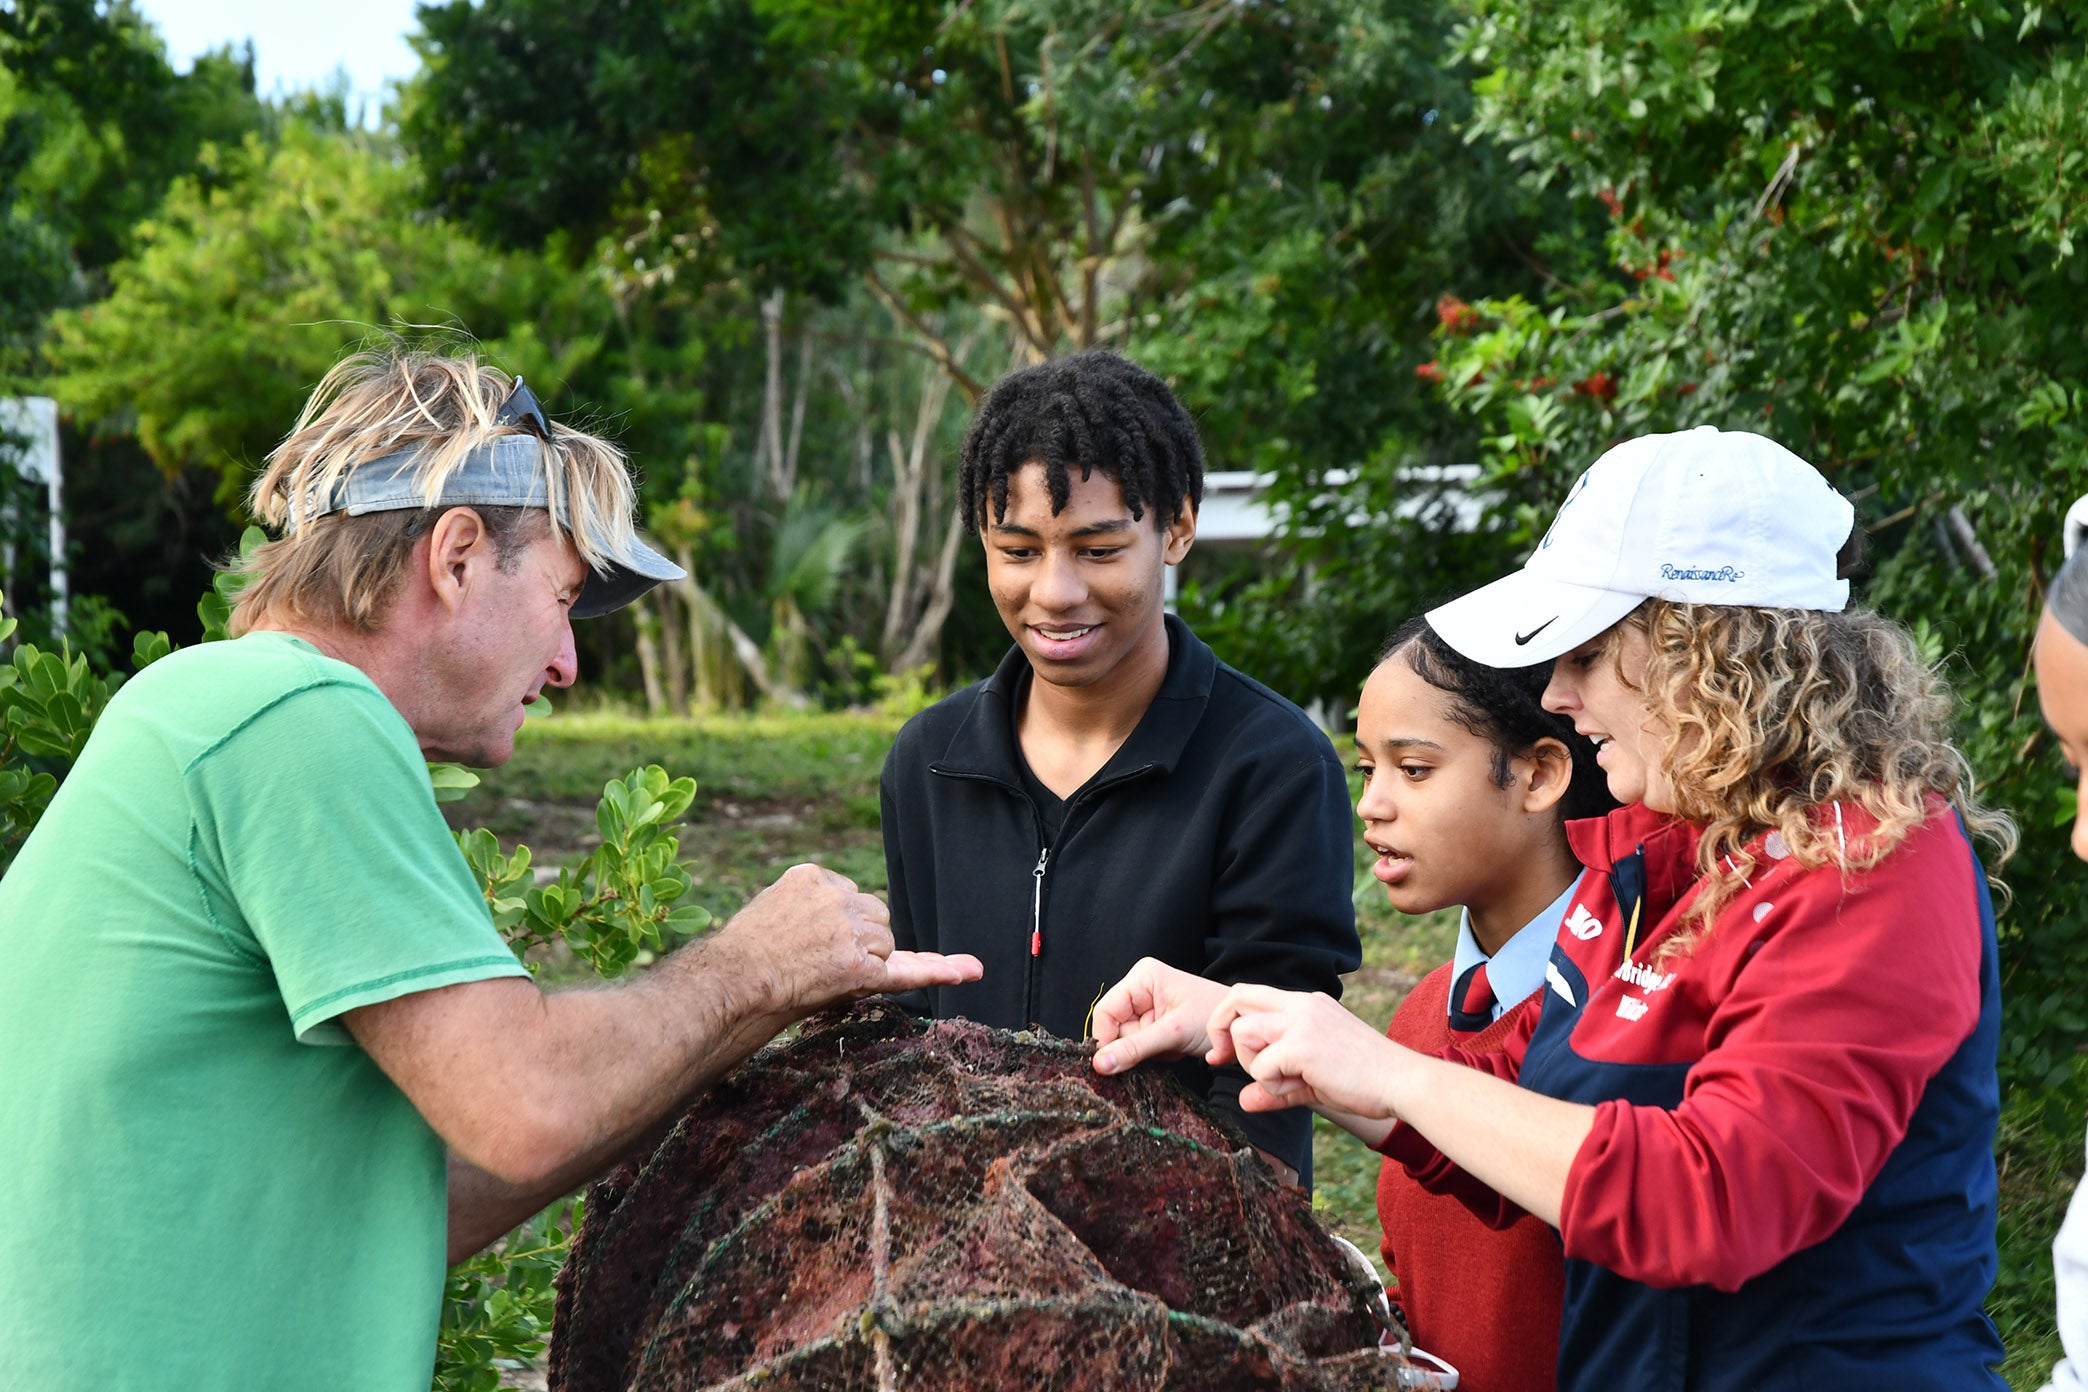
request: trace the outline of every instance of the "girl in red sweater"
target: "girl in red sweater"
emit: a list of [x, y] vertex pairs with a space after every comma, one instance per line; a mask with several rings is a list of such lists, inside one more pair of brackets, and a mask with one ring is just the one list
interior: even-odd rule
[[[1395, 633], [1361, 692], [1355, 740], [1365, 786], [1356, 806], [1365, 841], [1378, 856], [1372, 869], [1396, 909], [1416, 916], [1458, 906], [1462, 915], [1455, 957], [1426, 976], [1395, 1013], [1388, 1035], [1408, 1047], [1431, 1052], [1451, 1045], [1483, 1052], [1498, 1049], [1543, 984], [1547, 956], [1581, 871], [1565, 838], [1564, 819], [1599, 816], [1615, 807], [1591, 745], [1541, 704], [1551, 665], [1506, 670], [1489, 668], [1458, 655], [1419, 617]], [[1562, 1295], [1562, 1266], [1558, 1238], [1543, 1222], [1527, 1217], [1499, 1231], [1480, 1221], [1457, 1199], [1429, 1193], [1397, 1165], [1386, 1164], [1377, 1190], [1385, 1260], [1397, 1280], [1390, 1294], [1419, 1346], [1456, 1368], [1467, 1392], [1553, 1392]], [[1198, 997], [1205, 1016], [1229, 988], [1149, 961], [1181, 993]], [[1361, 1123], [1373, 1143], [1385, 1128]]]
[[[1541, 704], [1550, 664], [1516, 670], [1491, 669], [1458, 655], [1419, 617], [1396, 632], [1361, 691], [1355, 739], [1364, 788], [1356, 806], [1365, 841], [1378, 856], [1373, 868], [1394, 907], [1409, 915], [1461, 908], [1456, 955], [1425, 977], [1396, 1011], [1387, 1034], [1402, 1045], [1429, 1053], [1453, 1045], [1484, 1053], [1499, 1049], [1524, 1005], [1543, 987], [1545, 962], [1581, 869], [1566, 841], [1562, 819], [1599, 816], [1614, 807], [1592, 746]], [[1497, 1232], [1454, 1198], [1428, 1192], [1399, 1165], [1385, 1163], [1377, 1190], [1385, 1261], [1397, 1280], [1390, 1293], [1418, 1345], [1461, 1371], [1460, 1386], [1478, 1392], [1552, 1392], [1562, 1292], [1562, 1268], [1558, 1238], [1544, 1223], [1528, 1216]]]

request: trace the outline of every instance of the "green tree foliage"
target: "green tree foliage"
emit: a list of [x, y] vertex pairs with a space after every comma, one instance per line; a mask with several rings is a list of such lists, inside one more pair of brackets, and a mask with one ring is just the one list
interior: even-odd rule
[[[4, 870], [55, 794], [60, 777], [77, 757], [96, 718], [114, 688], [109, 679], [92, 671], [86, 658], [67, 651], [52, 653], [21, 643], [0, 668], [0, 872]], [[16, 620], [0, 615], [0, 644], [13, 636]]]
[[2020, 1376], [2041, 1375], [2050, 1346], [2048, 1267], [2051, 1134], [2076, 1166], [2082, 1104], [2075, 1061], [2088, 1024], [2088, 920], [2063, 829], [2075, 809], [2037, 715], [2027, 655], [2064, 508], [2088, 485], [2082, 414], [2088, 362], [2078, 322], [2088, 264], [2076, 251], [2085, 124], [2083, 31], [2077, 13], [2034, 5], [1900, 0], [1882, 5], [1716, 3], [1683, 9], [1637, 0], [1582, 0], [1543, 8], [1474, 0], [1458, 48], [1478, 74], [1473, 135], [1509, 148], [1527, 176], [1602, 212], [1599, 252], [1563, 261], [1543, 294], [1445, 303], [1435, 353], [1416, 368], [1472, 424], [1503, 549], [1486, 569], [1503, 570], [1583, 466], [1617, 438], [1705, 423], [1764, 431], [1816, 462], [1858, 503], [1874, 557], [1867, 601], [1911, 624], [1933, 657], [1946, 660], [1964, 702], [1963, 737], [1986, 799], [2013, 810], [2025, 832], [2003, 918], [2004, 1077], [2013, 1090], [2004, 1171], [2033, 1177], [2005, 1190], [2003, 1274], [1994, 1305]]
[[171, 180], [188, 173], [209, 179], [211, 142], [235, 142], [263, 118], [253, 94], [252, 57], [225, 50], [202, 56], [185, 76], [173, 72], [159, 38], [127, 0], [24, 0], [0, 11], [0, 351], [0, 370], [21, 371], [44, 312], [88, 297], [104, 268], [128, 252], [138, 223], [153, 211]]
[[96, 418], [125, 421], [163, 470], [202, 466], [220, 475], [220, 499], [235, 501], [257, 465], [294, 419], [306, 393], [342, 350], [380, 327], [472, 325], [493, 350], [552, 377], [597, 352], [613, 311], [597, 283], [550, 271], [542, 262], [488, 251], [438, 221], [416, 216], [407, 196], [409, 174], [371, 137], [324, 131], [293, 121], [274, 142], [255, 134], [222, 155], [222, 178], [213, 185], [192, 177], [177, 182], [159, 214], [139, 229], [140, 253], [111, 269], [112, 293], [93, 305], [55, 316], [47, 388], [71, 410]]
[[[1342, 196], [1371, 172], [1390, 183], [1379, 152], [1412, 144], [1434, 93], [1452, 86], [1430, 71], [1425, 50], [1439, 24], [1431, 7], [1220, 0], [1196, 5], [1055, 0], [859, 3], [496, 0], [424, 11], [426, 71], [405, 108], [403, 139], [420, 157], [437, 204], [490, 236], [532, 242], [569, 225], [625, 235], [632, 254], [690, 263], [698, 274], [746, 274], [753, 285], [834, 296], [842, 273], [860, 272], [879, 301], [976, 397], [980, 381], [929, 315], [957, 303], [980, 304], [1007, 331], [1018, 360], [1127, 337], [1153, 292], [1180, 285], [1172, 265], [1199, 240], [1231, 269], [1275, 228], [1241, 210], [1274, 188], [1292, 235], [1274, 261], [1353, 215]], [[556, 43], [568, 26], [588, 43]]]
[[[743, 2], [672, 4], [506, 0], [489, 6], [456, 3], [423, 7], [418, 43], [427, 69], [403, 110], [402, 129], [444, 206], [495, 243], [537, 245], [562, 234], [615, 231], [644, 237], [650, 260], [685, 261], [721, 251], [765, 284], [789, 284], [831, 294], [861, 253], [860, 228], [869, 210], [866, 181], [848, 178], [841, 152], [862, 75], [774, 32], [774, 25]], [[721, 225], [708, 210], [719, 194], [732, 199], [732, 216]]]
[[[1356, 513], [1391, 513], [1394, 462], [1469, 457], [1412, 372], [1440, 285], [1459, 276], [1533, 290], [1540, 282], [1521, 250], [1562, 201], [1517, 188], [1497, 151], [1456, 132], [1470, 95], [1447, 59], [1451, 12], [1435, 3], [1094, 4], [1087, 0], [850, 4], [781, 0], [750, 4], [496, 2], [425, 11], [425, 73], [408, 98], [402, 139], [419, 155], [436, 205], [490, 236], [532, 243], [570, 220], [621, 239], [620, 255], [691, 278], [838, 296], [845, 271], [889, 314], [908, 345], [938, 361], [967, 399], [1007, 366], [1094, 343], [1120, 344], [1170, 377], [1202, 422], [1213, 468], [1274, 471], [1306, 537], [1341, 533]], [[1362, 560], [1338, 543], [1281, 559], [1258, 590], [1190, 604], [1218, 642], [1301, 695], [1353, 682], [1339, 655], [1397, 617], [1382, 573], [1440, 576], [1442, 566], [1374, 563], [1472, 548], [1410, 518]], [[1339, 620], [1300, 627], [1286, 617], [1306, 587]], [[689, 68], [692, 84], [634, 81], [653, 63]], [[817, 180], [829, 202], [810, 209], [801, 179]], [[877, 646], [889, 656], [906, 646], [887, 623]], [[1338, 502], [1326, 500], [1328, 476], [1354, 479]], [[568, 24], [600, 42], [558, 43]], [[711, 55], [746, 57], [728, 72]]]
[[[1483, 67], [1475, 131], [1511, 145], [1530, 173], [1606, 206], [1605, 263], [1537, 303], [1497, 298], [1444, 315], [1438, 359], [1422, 366], [1479, 426], [1488, 481], [1507, 497], [1554, 498], [1611, 439], [1700, 423], [1764, 430], [1816, 462], [1861, 503], [1876, 557], [1870, 600], [1930, 633], [1967, 694], [1967, 740], [1988, 795], [2017, 810], [2028, 834], [2007, 929], [2011, 962], [2010, 1076], [2038, 1087], [2069, 1081], [2088, 968], [2088, 917], [2064, 885], [2061, 790], [2038, 723], [2025, 660], [2064, 507], [2088, 485], [2079, 403], [2088, 369], [2076, 311], [2088, 273], [2071, 240], [2082, 194], [2064, 172], [2088, 138], [2080, 29], [2054, 12], [2008, 4], [1716, 5], [1689, 10], [1605, 0], [1535, 10], [1487, 1], [1459, 37], [1465, 55]], [[1525, 540], [1541, 513], [1526, 506], [1516, 516]]]

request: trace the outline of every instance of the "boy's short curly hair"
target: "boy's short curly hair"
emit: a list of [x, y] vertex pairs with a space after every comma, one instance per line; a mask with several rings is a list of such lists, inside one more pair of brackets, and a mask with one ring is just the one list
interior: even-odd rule
[[1043, 464], [1054, 515], [1067, 506], [1074, 467], [1084, 480], [1099, 472], [1117, 481], [1134, 520], [1152, 510], [1156, 527], [1165, 528], [1202, 501], [1204, 458], [1194, 421], [1163, 380], [1111, 350], [1090, 349], [1014, 372], [998, 382], [984, 397], [963, 441], [959, 473], [959, 502], [965, 528], [977, 533], [990, 517], [997, 522], [1005, 518], [1010, 478], [1032, 462]]

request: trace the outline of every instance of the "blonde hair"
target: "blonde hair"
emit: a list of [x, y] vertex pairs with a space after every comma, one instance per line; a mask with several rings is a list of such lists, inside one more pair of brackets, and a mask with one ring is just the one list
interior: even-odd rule
[[[255, 549], [235, 567], [246, 579], [227, 627], [235, 636], [252, 628], [267, 614], [372, 632], [380, 626], [417, 541], [447, 509], [438, 504], [445, 483], [475, 449], [506, 436], [537, 437], [525, 426], [496, 424], [494, 418], [512, 390], [513, 379], [468, 353], [441, 354], [392, 342], [346, 356], [326, 373], [249, 493], [249, 508], [280, 537]], [[633, 489], [622, 450], [598, 437], [553, 422], [542, 452], [547, 508], [473, 506], [487, 525], [503, 568], [547, 529], [571, 543], [593, 570], [629, 554], [635, 542]], [[351, 516], [344, 511], [312, 516], [317, 500], [330, 498], [346, 475], [371, 461], [406, 450], [419, 451], [409, 465], [426, 505]]]
[[[1898, 624], [1870, 611], [1828, 612], [1680, 603], [1650, 599], [1612, 631], [1608, 647], [1617, 662], [1625, 624], [1644, 632], [1650, 650], [1643, 688], [1647, 708], [1668, 724], [1661, 765], [1674, 790], [1677, 814], [1701, 827], [1696, 866], [1703, 885], [1689, 914], [1695, 926], [1663, 947], [1663, 955], [1689, 951], [1758, 864], [1746, 844], [1765, 831], [1779, 834], [1791, 858], [1809, 869], [1830, 864], [1848, 873], [1869, 870], [1892, 853], [1929, 816], [1928, 797], [1941, 796], [1996, 850], [1996, 866], [2013, 854], [2018, 834], [2008, 815], [1981, 805], [1969, 764], [1947, 736], [1956, 703], [1946, 681]], [[1875, 819], [1875, 829], [1851, 837], [1838, 816], [1823, 817], [1819, 809], [1853, 802]]]

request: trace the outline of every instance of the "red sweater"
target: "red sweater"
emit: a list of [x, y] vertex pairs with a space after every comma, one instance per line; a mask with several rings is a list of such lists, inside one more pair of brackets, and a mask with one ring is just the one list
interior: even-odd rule
[[[1555, 1386], [1564, 1268], [1559, 1239], [1551, 1227], [1528, 1215], [1500, 1231], [1481, 1221], [1457, 1198], [1427, 1191], [1400, 1163], [1386, 1161], [1377, 1190], [1384, 1260], [1398, 1281], [1390, 1296], [1404, 1314], [1416, 1344], [1460, 1370], [1460, 1388], [1473, 1392], [1553, 1392]], [[1475, 1034], [1453, 1034], [1446, 1018], [1452, 966], [1447, 962], [1422, 980], [1396, 1011], [1386, 1034], [1397, 1043], [1431, 1055], [1453, 1046], [1474, 1054], [1496, 1053], [1514, 1032], [1521, 1014], [1536, 1011], [1536, 994], [1506, 1011], [1493, 1025]]]

